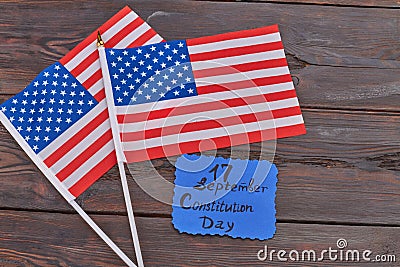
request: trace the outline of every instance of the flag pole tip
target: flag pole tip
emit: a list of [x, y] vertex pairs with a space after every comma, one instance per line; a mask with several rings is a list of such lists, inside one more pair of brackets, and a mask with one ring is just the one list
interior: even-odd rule
[[103, 41], [101, 36], [100, 31], [98, 31], [97, 36], [97, 46], [99, 47], [103, 47], [104, 45], [104, 41]]

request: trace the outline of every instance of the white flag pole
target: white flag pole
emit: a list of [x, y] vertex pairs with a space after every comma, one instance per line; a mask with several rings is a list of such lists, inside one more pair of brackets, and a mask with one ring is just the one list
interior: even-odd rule
[[118, 124], [114, 104], [112, 86], [109, 73], [104, 45], [104, 43], [101, 38], [100, 32], [98, 32], [97, 42], [99, 55], [103, 78], [108, 109], [112, 132], [116, 153], [117, 160], [118, 164], [125, 202], [128, 215], [133, 242], [138, 265], [140, 267], [144, 267], [136, 225], [127, 180], [124, 166], [125, 158], [123, 153], [122, 146], [120, 138]]
[[36, 154], [26, 142], [10, 122], [4, 114], [0, 110], [0, 120], [5, 127], [10, 133], [25, 152], [42, 172], [57, 190], [67, 201], [78, 213], [85, 221], [102, 239], [128, 266], [133, 267], [137, 267], [119, 248], [100, 228], [88, 215], [75, 201], [75, 197], [71, 194], [51, 171], [47, 167], [42, 160], [40, 160]]

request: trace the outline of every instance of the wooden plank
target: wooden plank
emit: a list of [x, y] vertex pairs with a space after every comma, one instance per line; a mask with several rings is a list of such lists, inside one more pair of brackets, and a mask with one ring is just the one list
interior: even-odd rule
[[[277, 197], [277, 215], [279, 220], [291, 220], [399, 225], [400, 212], [400, 169], [399, 164], [400, 138], [400, 116], [378, 115], [373, 113], [304, 111], [308, 133], [302, 136], [278, 140], [275, 162], [279, 170], [279, 179]], [[52, 210], [71, 211], [66, 204], [16, 144], [2, 126], [0, 132], [0, 208], [15, 209]], [[121, 213], [125, 211], [117, 168], [114, 168], [79, 198], [85, 209], [90, 212]], [[167, 198], [172, 198], [171, 186], [162, 192], [165, 184], [159, 177], [151, 181], [150, 171], [154, 168], [169, 182], [174, 181], [174, 168], [166, 159], [152, 160], [154, 167], [148, 163], [137, 163], [132, 165], [133, 176], [143, 183], [144, 179], [154, 188]], [[134, 204], [134, 211], [140, 214], [159, 214], [165, 216], [170, 214], [172, 208], [155, 200], [140, 189], [130, 177], [129, 182]], [[251, 146], [250, 158], [258, 158], [260, 142]], [[219, 155], [230, 156], [228, 149], [219, 150]], [[245, 150], [238, 153], [240, 158], [247, 158]], [[263, 153], [262, 159], [269, 159]]]
[[[173, 227], [169, 218], [148, 218], [138, 217], [137, 222], [145, 266], [216, 266], [283, 266], [276, 257], [271, 261], [261, 261], [257, 259], [257, 253], [267, 245], [270, 251], [282, 249], [289, 251], [295, 249], [300, 251], [308, 249], [312, 249], [319, 253], [324, 249], [337, 249], [336, 242], [338, 238], [345, 238], [348, 242], [348, 249], [371, 250], [374, 256], [380, 254], [393, 254], [399, 257], [400, 245], [400, 233], [398, 228], [390, 227], [379, 227], [291, 224], [277, 223], [277, 232], [273, 239], [265, 241], [235, 239], [227, 237], [203, 236], [195, 236], [184, 234], [179, 234]], [[1, 211], [0, 234], [0, 265], [5, 267], [18, 266], [122, 266], [123, 264], [113, 253], [89, 228], [76, 214], [39, 213], [8, 211]], [[98, 215], [93, 218], [129, 256], [133, 256], [126, 219], [120, 216]], [[284, 266], [338, 266], [338, 262], [330, 262], [327, 257], [323, 262], [287, 262]], [[376, 263], [352, 263], [352, 266], [376, 266]], [[385, 266], [396, 266], [395, 263], [385, 263]]]
[[[330, 5], [339, 6], [364, 7], [374, 7], [393, 8], [400, 7], [400, 1], [396, 0], [365, 0], [361, 1], [355, 0], [214, 0], [212, 1], [229, 2], [255, 2], [278, 3], [287, 3], [291, 4], [295, 3], [302, 4]], [[204, 0], [195, 0], [198, 1], [206, 1]]]
[[[326, 6], [256, 3], [222, 3], [172, 0], [159, 2], [146, 0], [147, 1], [126, 1], [161, 34], [167, 39], [189, 38], [263, 26], [275, 23], [279, 24], [289, 61], [303, 106], [309, 107], [369, 109], [379, 109], [389, 111], [399, 111], [399, 81], [395, 79], [400, 73], [399, 50], [400, 28], [400, 9], [350, 8], [341, 8], [339, 13], [337, 7]], [[78, 1], [27, 2], [21, 1], [8, 1], [1, 4], [9, 11], [0, 18], [3, 33], [0, 37], [0, 94], [16, 94], [44, 68], [58, 59], [113, 14], [122, 7], [122, 3], [107, 1], [86, 1], [84, 6]], [[57, 12], [68, 7], [69, 12]]]

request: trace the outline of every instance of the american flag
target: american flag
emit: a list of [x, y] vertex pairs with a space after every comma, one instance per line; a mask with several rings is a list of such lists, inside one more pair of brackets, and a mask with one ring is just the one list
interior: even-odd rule
[[132, 49], [106, 49], [106, 53], [114, 100], [123, 148], [127, 162], [133, 162], [242, 144], [297, 135], [305, 133], [305, 127], [295, 90], [285, 56], [283, 46], [277, 25], [208, 37], [154, 44]]
[[[96, 42], [97, 30], [96, 30], [58, 62], [47, 68], [34, 79], [23, 91], [7, 101], [0, 106], [0, 117], [2, 122], [18, 142], [49, 179], [61, 184], [65, 196], [72, 200], [83, 192], [106, 172], [116, 164], [116, 157], [109, 120]], [[106, 46], [123, 48], [139, 46], [164, 41], [161, 37], [144, 21], [127, 6], [98, 29], [103, 33], [103, 38]]]

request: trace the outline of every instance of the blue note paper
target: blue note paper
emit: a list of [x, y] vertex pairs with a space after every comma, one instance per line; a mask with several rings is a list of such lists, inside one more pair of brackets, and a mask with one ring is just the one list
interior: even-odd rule
[[209, 235], [226, 235], [236, 238], [246, 238], [263, 240], [273, 237], [276, 230], [276, 220], [275, 199], [278, 170], [275, 165], [267, 161], [230, 159], [193, 155], [182, 155], [176, 162], [176, 174], [173, 202], [172, 223], [177, 230], [182, 233]]

